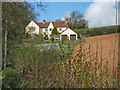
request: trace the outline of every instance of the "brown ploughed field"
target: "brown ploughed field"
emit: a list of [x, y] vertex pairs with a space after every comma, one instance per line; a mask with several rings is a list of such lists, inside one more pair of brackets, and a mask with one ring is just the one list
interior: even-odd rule
[[[116, 44], [115, 41], [116, 34], [107, 34], [109, 35], [104, 35], [91, 37], [87, 37], [85, 40], [85, 42], [82, 48], [83, 52], [85, 50], [86, 52], [90, 52], [87, 54], [89, 58], [89, 54], [90, 56], [91, 54], [91, 59], [90, 58], [85, 59], [85, 61], [90, 60], [96, 59], [99, 64], [100, 62], [102, 66], [102, 70], [106, 64], [107, 60], [108, 62], [108, 70], [109, 78], [111, 79], [109, 79], [111, 82], [113, 68], [113, 60], [115, 60], [115, 69], [116, 69], [118, 62], [118, 33], [117, 35]], [[73, 50], [73, 57], [75, 57], [75, 56], [78, 52], [80, 45], [81, 44], [79, 44], [75, 46]], [[95, 66], [95, 65], [94, 61], [93, 62], [93, 66]], [[114, 52], [114, 48], [115, 50], [115, 55]], [[97, 68], [99, 66], [97, 65], [96, 65]], [[114, 58], [115, 56], [115, 59]]]

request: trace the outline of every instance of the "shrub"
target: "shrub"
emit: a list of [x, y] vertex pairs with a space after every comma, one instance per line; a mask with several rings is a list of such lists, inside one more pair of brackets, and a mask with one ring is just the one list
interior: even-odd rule
[[52, 31], [52, 35], [56, 35], [60, 33], [58, 32], [56, 27], [54, 27]]
[[44, 39], [42, 34], [38, 34], [40, 35], [36, 35], [36, 36], [31, 38], [28, 42], [34, 44], [39, 44], [44, 42]]
[[[8, 68], [5, 68], [2, 72], [2, 87], [5, 88], [22, 88], [29, 87], [30, 83], [30, 81], [28, 84], [28, 79], [24, 76], [22, 74], [21, 75], [19, 71], [18, 73], [18, 70], [14, 68], [6, 67]], [[24, 84], [23, 85], [23, 83], [24, 83]]]
[[[36, 77], [40, 75], [39, 74], [43, 73], [44, 72], [40, 72], [41, 68], [46, 68], [46, 66], [52, 63], [60, 61], [62, 59], [62, 55], [60, 55], [59, 51], [55, 50], [52, 50], [52, 46], [51, 49], [47, 50], [40, 51], [39, 47], [36, 47], [32, 45], [28, 46], [26, 46], [14, 47], [13, 51], [12, 49], [8, 57], [8, 63], [7, 61], [8, 68], [5, 68], [5, 70], [3, 70], [3, 73], [5, 77], [3, 80], [4, 81], [3, 83], [4, 87], [9, 87], [13, 88], [13, 87], [15, 88], [24, 86], [22, 87], [36, 87], [37, 83], [36, 85], [37, 80], [36, 82]], [[40, 77], [37, 78], [40, 79]], [[7, 81], [8, 79], [9, 81], [9, 82]], [[9, 68], [10, 66], [10, 70]]]

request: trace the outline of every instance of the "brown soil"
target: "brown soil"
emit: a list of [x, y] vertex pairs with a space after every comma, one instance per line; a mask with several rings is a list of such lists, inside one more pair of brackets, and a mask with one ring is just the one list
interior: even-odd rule
[[[109, 35], [104, 35], [91, 37], [87, 37], [85, 40], [85, 44], [83, 46], [83, 50], [89, 50], [89, 46], [90, 46], [90, 50], [91, 58], [94, 58], [96, 55], [92, 55], [92, 54], [96, 54], [97, 53], [97, 58], [98, 62], [102, 62], [102, 66], [104, 66], [108, 60], [108, 66], [109, 74], [110, 78], [112, 75], [113, 65], [114, 55], [115, 57], [115, 68], [117, 67], [118, 61], [118, 33], [117, 35], [116, 44], [115, 41], [116, 34], [107, 34]], [[75, 46], [73, 50], [73, 57], [76, 56], [77, 53], [79, 53], [79, 50], [80, 44], [79, 44]], [[115, 50], [115, 55], [114, 52], [114, 48]]]

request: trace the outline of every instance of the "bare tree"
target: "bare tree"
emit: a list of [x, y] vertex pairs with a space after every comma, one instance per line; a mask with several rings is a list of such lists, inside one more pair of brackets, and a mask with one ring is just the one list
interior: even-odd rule
[[87, 22], [88, 23], [84, 18], [84, 15], [82, 14], [78, 11], [73, 11], [70, 13], [70, 17], [68, 17], [68, 24], [70, 28], [74, 29], [87, 28], [88, 26]]

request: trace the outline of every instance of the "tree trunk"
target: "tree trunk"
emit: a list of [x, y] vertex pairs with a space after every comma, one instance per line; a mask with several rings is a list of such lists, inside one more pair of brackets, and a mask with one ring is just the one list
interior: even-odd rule
[[4, 68], [6, 68], [7, 55], [7, 31], [6, 29], [5, 36], [5, 42], [4, 55]]

